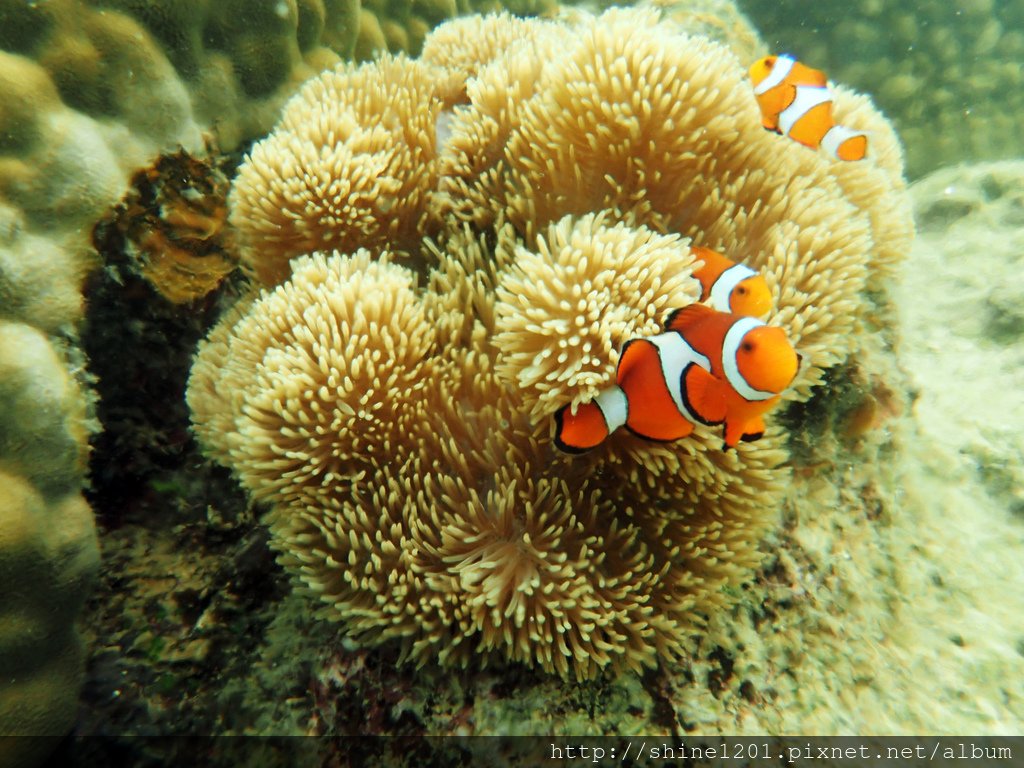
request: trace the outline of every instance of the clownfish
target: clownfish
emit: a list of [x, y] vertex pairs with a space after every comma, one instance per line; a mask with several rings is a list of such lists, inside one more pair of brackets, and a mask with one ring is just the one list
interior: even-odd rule
[[823, 147], [831, 156], [841, 160], [861, 160], [867, 155], [867, 134], [836, 124], [832, 111], [833, 98], [824, 73], [809, 67], [786, 55], [764, 57], [753, 64], [749, 71], [765, 128], [789, 137], [797, 142], [813, 149]]
[[780, 395], [794, 379], [800, 361], [782, 329], [770, 326], [755, 317], [720, 312], [700, 304], [693, 304], [672, 313], [665, 332], [651, 337], [631, 339], [623, 347], [617, 367], [615, 384], [601, 391], [593, 401], [578, 405], [574, 414], [568, 404], [555, 412], [555, 445], [564, 452], [580, 453], [594, 448], [622, 426], [640, 437], [658, 441], [673, 441], [690, 435], [697, 424], [725, 424], [724, 448], [734, 447], [740, 440], [757, 440], [765, 430], [763, 415], [779, 402]]
[[759, 273], [743, 264], [736, 263], [719, 253], [701, 246], [691, 246], [691, 250], [703, 262], [703, 266], [694, 272], [694, 276], [700, 283], [702, 289], [700, 302], [710, 302], [711, 307], [718, 311], [740, 315], [760, 317], [770, 310], [772, 303], [771, 293], [763, 277]]

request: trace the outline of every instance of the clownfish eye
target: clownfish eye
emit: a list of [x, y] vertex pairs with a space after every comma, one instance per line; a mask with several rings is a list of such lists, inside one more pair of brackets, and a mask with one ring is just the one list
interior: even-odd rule
[[744, 341], [741, 346], [742, 351], [749, 353], [753, 351], [755, 347], [753, 342], [748, 341]]
[[739, 285], [741, 286], [737, 286], [737, 293], [740, 295], [744, 295], [747, 293], [747, 289], [745, 286]]
[[777, 57], [772, 56], [766, 58], [764, 63], [767, 68], [770, 69], [774, 66]]

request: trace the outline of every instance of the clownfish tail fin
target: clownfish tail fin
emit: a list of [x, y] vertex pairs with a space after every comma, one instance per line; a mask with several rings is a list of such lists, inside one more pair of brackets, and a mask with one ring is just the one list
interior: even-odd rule
[[608, 431], [604, 424], [604, 418], [593, 402], [587, 402], [576, 408], [578, 412], [571, 413], [569, 405], [563, 406], [555, 412], [555, 445], [559, 451], [568, 454], [585, 454], [603, 441]]
[[563, 452], [577, 454], [586, 452], [596, 447], [606, 439], [610, 433], [609, 423], [602, 404], [607, 407], [609, 403], [603, 403], [610, 395], [613, 399], [615, 392], [622, 393], [618, 386], [602, 394], [594, 401], [577, 405], [574, 414], [570, 403], [561, 407], [554, 414], [555, 427], [554, 440], [556, 447]]
[[854, 161], [863, 159], [867, 156], [868, 140], [867, 133], [836, 124], [827, 131], [821, 141], [821, 146], [828, 154], [837, 159], [845, 161]]

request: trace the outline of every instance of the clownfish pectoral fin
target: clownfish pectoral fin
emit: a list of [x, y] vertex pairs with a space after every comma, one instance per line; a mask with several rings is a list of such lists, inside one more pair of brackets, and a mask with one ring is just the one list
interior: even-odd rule
[[743, 433], [743, 423], [736, 420], [727, 420], [725, 424], [724, 445], [725, 450], [735, 447], [742, 437]]
[[684, 335], [695, 324], [705, 319], [710, 315], [714, 314], [716, 310], [701, 304], [691, 304], [675, 310], [671, 312], [667, 319], [666, 326], [666, 330], [675, 331]]
[[725, 421], [727, 408], [725, 393], [722, 383], [703, 368], [696, 364], [691, 364], [683, 371], [681, 391], [688, 409], [705, 424], [716, 424]]
[[554, 417], [556, 426], [554, 440], [556, 447], [565, 453], [582, 453], [594, 448], [606, 439], [609, 433], [604, 416], [596, 403], [585, 403], [578, 406], [575, 414], [571, 413], [571, 405], [565, 405], [556, 412]]
[[740, 441], [749, 442], [755, 441], [762, 437], [765, 430], [765, 424], [762, 417], [758, 416], [747, 420], [736, 419], [726, 420], [725, 437], [725, 449], [735, 447]]
[[794, 85], [805, 85], [815, 87], [827, 87], [827, 77], [824, 72], [813, 68], [796, 61], [791, 70], [791, 77]]

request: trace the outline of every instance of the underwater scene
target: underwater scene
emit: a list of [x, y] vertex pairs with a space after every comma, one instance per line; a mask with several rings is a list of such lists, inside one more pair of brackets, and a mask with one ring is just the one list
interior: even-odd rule
[[0, 766], [521, 765], [469, 736], [1024, 736], [1024, 156], [1024, 0], [797, 1], [649, 0], [618, 6], [531, 0], [0, 0]]

